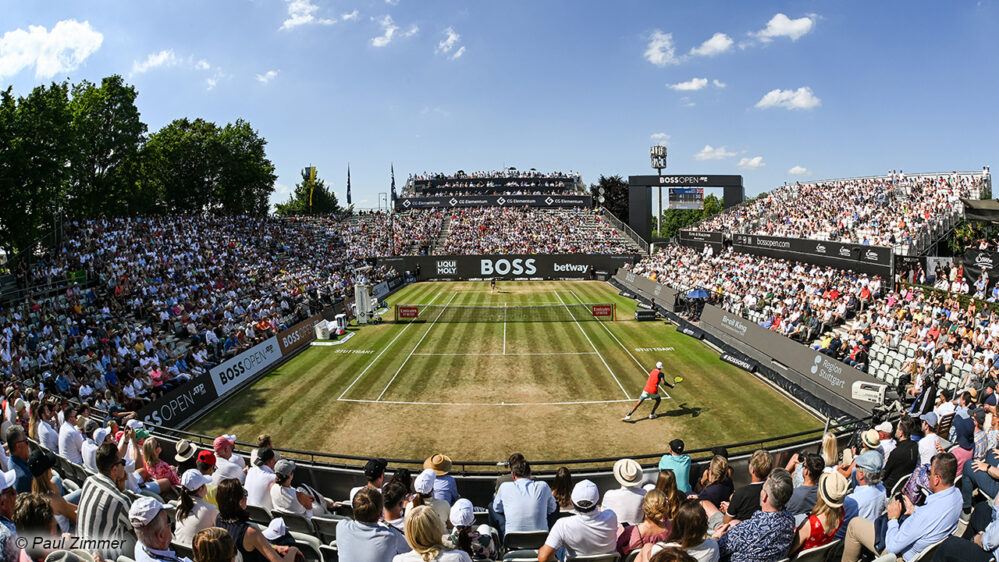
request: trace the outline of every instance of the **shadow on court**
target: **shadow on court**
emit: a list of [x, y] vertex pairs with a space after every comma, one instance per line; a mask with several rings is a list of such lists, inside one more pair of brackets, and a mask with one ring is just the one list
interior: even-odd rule
[[[699, 417], [702, 407], [688, 407], [686, 403], [682, 403], [676, 408], [667, 410], [662, 407], [656, 414], [656, 418], [671, 417], [671, 418], [688, 416], [694, 418]], [[636, 423], [644, 421], [656, 421], [649, 419], [647, 415], [643, 416], [639, 415], [634, 415], [633, 419], [627, 421], [626, 423]]]

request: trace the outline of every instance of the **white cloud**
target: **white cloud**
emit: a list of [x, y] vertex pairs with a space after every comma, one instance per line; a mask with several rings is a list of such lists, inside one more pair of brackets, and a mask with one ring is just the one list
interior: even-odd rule
[[690, 54], [698, 56], [706, 56], [711, 57], [727, 51], [733, 46], [734, 42], [729, 36], [723, 33], [715, 33], [712, 37], [705, 41], [698, 47], [691, 49]]
[[820, 105], [821, 101], [812, 91], [810, 87], [801, 87], [796, 90], [787, 90], [775, 89], [769, 92], [762, 97], [755, 107], [763, 109], [778, 107], [785, 108], [791, 110], [808, 109], [812, 109]]
[[287, 4], [287, 19], [285, 19], [280, 28], [282, 30], [288, 30], [298, 26], [310, 24], [326, 25], [330, 25], [336, 22], [335, 18], [320, 18], [315, 15], [319, 8], [310, 0], [286, 0]]
[[460, 35], [450, 26], [443, 31], [445, 38], [440, 41], [435, 52], [442, 53], [448, 53], [457, 44], [460, 39]]
[[181, 61], [175, 54], [172, 49], [166, 49], [158, 52], [149, 54], [144, 61], [133, 61], [132, 74], [138, 74], [143, 73], [155, 68], [164, 67], [170, 67], [178, 65]]
[[709, 145], [704, 145], [705, 147], [693, 157], [697, 160], [718, 160], [728, 158], [736, 155], [736, 152], [727, 152], [724, 146], [714, 148]]
[[758, 169], [766, 166], [761, 155], [756, 157], [750, 158], [745, 157], [741, 158], [737, 166], [742, 169]]
[[419, 30], [419, 28], [416, 24], [412, 24], [409, 28], [401, 37], [405, 38], [411, 37], [417, 34]]
[[206, 88], [209, 92], [210, 91], [216, 86], [218, 82], [218, 78], [214, 77], [211, 77], [206, 79]]
[[788, 175], [805, 176], [812, 173], [804, 167], [796, 165], [788, 170]]
[[390, 5], [395, 6], [399, 4], [399, 0], [385, 0], [385, 3]]
[[667, 84], [668, 88], [678, 91], [696, 91], [705, 87], [709, 80], [705, 78], [693, 78], [685, 82], [681, 82], [676, 84]]
[[658, 132], [650, 135], [650, 139], [656, 142], [656, 144], [666, 146], [669, 139], [670, 139], [670, 135], [662, 132]]
[[718, 88], [725, 88], [727, 84], [720, 81], [716, 79], [713, 80], [713, 85]]
[[209, 64], [207, 60], [201, 59], [196, 63], [195, 68], [197, 70], [203, 71], [205, 70], [209, 70], [211, 67], [210, 62]]
[[264, 84], [268, 83], [277, 76], [279, 70], [269, 70], [263, 74], [257, 74], [256, 79], [260, 82]]
[[686, 107], [694, 107], [696, 104], [689, 97], [685, 96], [681, 97], [679, 101]]
[[676, 56], [671, 33], [665, 33], [657, 29], [652, 34], [647, 49], [643, 56], [651, 63], [659, 67], [663, 67], [681, 62]]
[[352, 21], [357, 20], [360, 12], [356, 9], [349, 13], [345, 13], [341, 15], [341, 21]]
[[465, 46], [461, 46], [450, 58], [451, 60], [455, 60], [459, 58], [464, 54], [465, 50]]
[[382, 35], [371, 39], [371, 44], [375, 47], [383, 47], [388, 45], [392, 40], [399, 28], [394, 22], [390, 15], [387, 15], [378, 22], [383, 31]]
[[44, 26], [29, 26], [27, 31], [19, 28], [5, 33], [0, 37], [0, 80], [18, 73], [25, 68], [35, 66], [35, 78], [47, 79], [61, 73], [75, 70], [85, 59], [98, 50], [103, 41], [103, 35], [92, 28], [88, 21], [63, 20], [58, 22], [48, 32]]
[[816, 15], [810, 15], [792, 20], [782, 13], [778, 13], [768, 21], [766, 28], [758, 32], [751, 34], [764, 43], [769, 42], [778, 37], [788, 37], [793, 41], [810, 32], [814, 26]]

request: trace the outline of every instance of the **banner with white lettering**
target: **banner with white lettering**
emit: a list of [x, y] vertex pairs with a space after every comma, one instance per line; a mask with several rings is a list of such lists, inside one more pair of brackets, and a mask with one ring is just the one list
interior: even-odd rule
[[410, 209], [481, 207], [537, 207], [541, 208], [592, 207], [592, 200], [591, 196], [575, 195], [554, 195], [542, 194], [540, 195], [507, 195], [493, 196], [483, 195], [397, 198], [395, 206], [397, 211], [404, 211]]
[[419, 280], [445, 279], [450, 280], [504, 278], [586, 279], [598, 272], [613, 273], [626, 264], [635, 264], [640, 257], [636, 255], [554, 254], [532, 254], [528, 255], [454, 256], [415, 256], [400, 258], [379, 259], [378, 265], [392, 265], [398, 270], [402, 269], [416, 275]]
[[211, 369], [210, 375], [218, 396], [222, 396], [239, 385], [242, 381], [247, 380], [279, 360], [282, 356], [277, 337], [271, 337], [263, 342]]
[[803, 239], [743, 234], [733, 234], [732, 239], [733, 250], [740, 252], [845, 269], [879, 275], [888, 280], [892, 278], [894, 259], [892, 249], [887, 247]]

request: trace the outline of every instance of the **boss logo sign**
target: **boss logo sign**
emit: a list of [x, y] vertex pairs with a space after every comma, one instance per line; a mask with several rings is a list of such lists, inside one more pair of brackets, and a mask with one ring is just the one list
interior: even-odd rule
[[143, 416], [143, 420], [156, 425], [173, 426], [185, 421], [187, 417], [198, 409], [211, 401], [214, 397], [205, 384], [198, 384], [176, 395], [168, 396], [166, 400], [156, 405], [155, 409]]
[[482, 276], [501, 275], [531, 275], [536, 273], [535, 259], [518, 259], [513, 260], [501, 259], [497, 260], [485, 259], [480, 260], [480, 272]]
[[278, 334], [277, 338], [279, 343], [282, 356], [311, 342], [315, 337], [314, 325], [321, 319], [321, 315], [316, 315], [296, 325], [285, 331]]
[[282, 354], [276, 336], [263, 342], [210, 370], [210, 374], [217, 393], [221, 397], [233, 389], [242, 381], [254, 376], [274, 363], [281, 358]]

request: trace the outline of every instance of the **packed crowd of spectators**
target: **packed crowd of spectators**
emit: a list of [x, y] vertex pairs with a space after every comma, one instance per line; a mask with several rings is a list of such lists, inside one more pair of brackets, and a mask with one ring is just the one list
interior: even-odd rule
[[405, 197], [438, 196], [524, 195], [559, 194], [567, 195], [576, 193], [575, 186], [580, 179], [579, 175], [573, 172], [540, 173], [535, 171], [526, 171], [507, 170], [503, 171], [481, 171], [468, 174], [460, 171], [454, 175], [425, 173], [418, 175], [410, 175], [402, 194]]
[[885, 176], [844, 180], [787, 184], [751, 202], [717, 215], [697, 225], [698, 230], [728, 232], [835, 241], [882, 246], [914, 245], [940, 221], [962, 209], [961, 198], [978, 198], [986, 181], [984, 176], [955, 174], [912, 176], [894, 172]]
[[330, 238], [338, 241], [347, 256], [354, 259], [372, 258], [395, 255], [426, 255], [440, 235], [443, 220], [445, 212], [434, 209], [427, 210], [412, 210], [399, 213], [377, 212], [362, 212], [355, 215], [338, 219], [330, 218], [307, 219], [319, 225]]
[[[774, 258], [738, 253], [729, 249], [717, 255], [707, 246], [701, 251], [678, 245], [669, 245], [633, 266], [632, 271], [673, 288], [685, 295], [698, 288], [707, 291], [709, 300], [731, 312], [749, 318], [754, 313], [761, 316], [760, 325], [773, 331], [807, 344], [871, 306], [886, 288], [880, 277]], [[835, 348], [837, 358], [863, 366], [866, 362], [866, 353], [858, 357], [859, 347], [870, 348], [869, 333], [865, 334], [863, 327], [854, 334], [853, 340]]]
[[240, 217], [229, 218], [182, 216], [135, 219], [102, 219], [71, 224], [65, 233], [66, 243], [53, 255], [61, 267], [86, 271], [89, 285], [69, 284], [57, 295], [42, 299], [28, 299], [0, 307], [0, 374], [7, 378], [32, 382], [40, 389], [85, 399], [99, 399], [103, 405], [134, 409], [171, 388], [317, 312], [322, 304], [349, 294], [356, 281], [376, 282], [395, 273], [384, 268], [374, 269], [306, 222]]
[[634, 243], [596, 213], [587, 209], [544, 209], [487, 207], [448, 210], [449, 223], [446, 238], [435, 250], [435, 255], [513, 253], [520, 254], [577, 253], [600, 254], [634, 253]]

